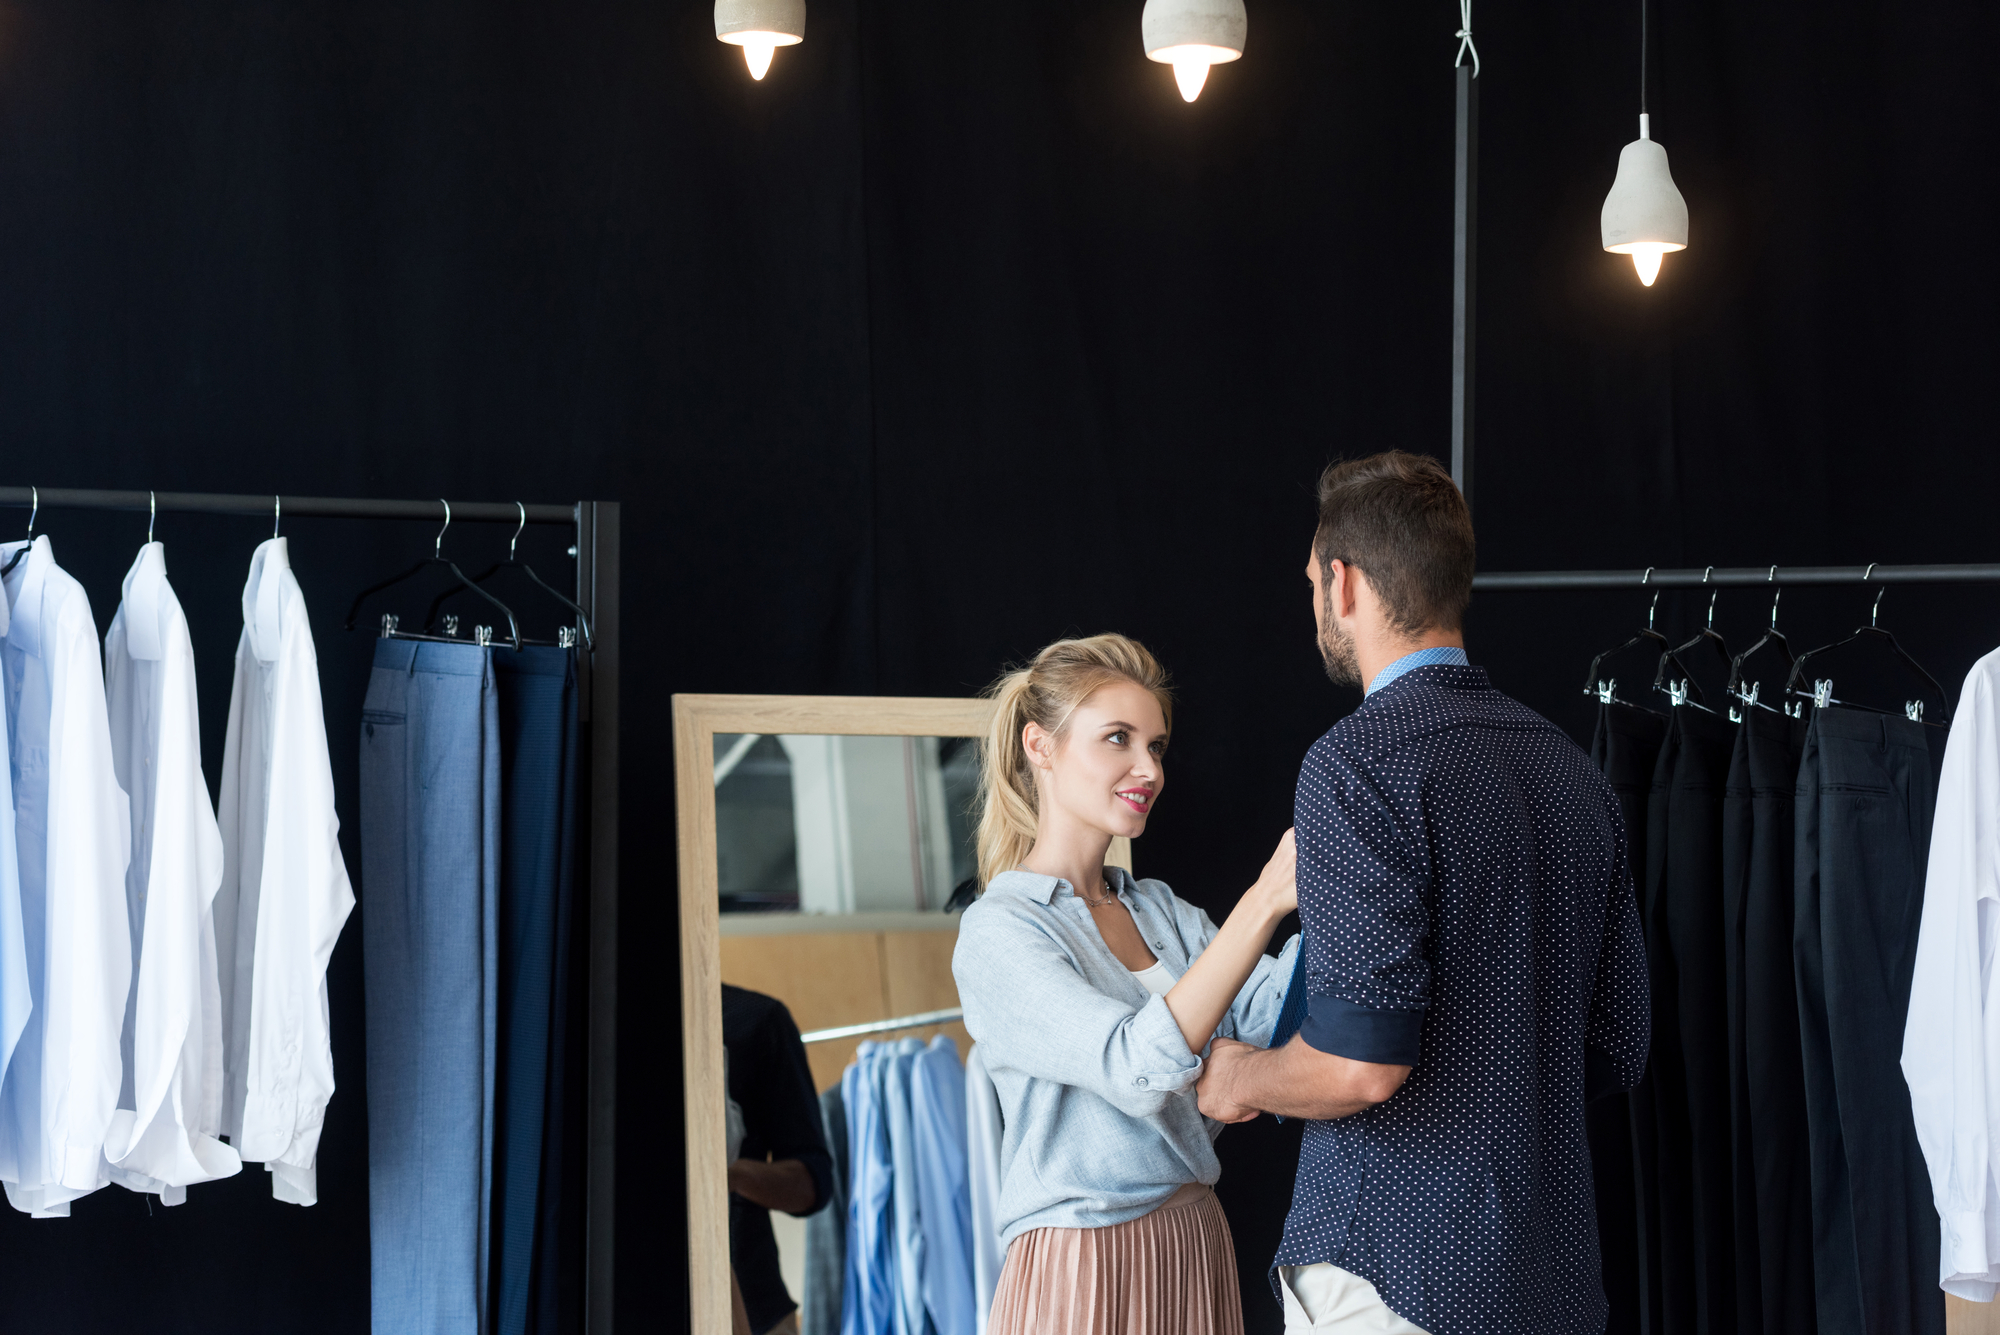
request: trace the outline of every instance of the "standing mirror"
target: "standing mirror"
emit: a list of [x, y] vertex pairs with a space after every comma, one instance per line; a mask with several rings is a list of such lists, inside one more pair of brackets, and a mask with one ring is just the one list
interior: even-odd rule
[[[814, 1093], [836, 1085], [863, 1038], [947, 1035], [967, 1051], [950, 965], [960, 910], [976, 893], [974, 842], [981, 738], [992, 715], [988, 699], [679, 695], [673, 698], [676, 762], [691, 1329], [705, 1335], [731, 1329], [730, 1211], [723, 988], [730, 985], [735, 1005], [771, 1011], [767, 998], [780, 1002], [801, 1034]], [[784, 1210], [770, 1211], [776, 1266], [793, 1301], [802, 1300], [806, 1224]], [[1109, 858], [1130, 869], [1130, 845], [1119, 839]], [[764, 1253], [761, 1212], [748, 1225]], [[755, 1264], [767, 1275], [773, 1266], [767, 1252]]]

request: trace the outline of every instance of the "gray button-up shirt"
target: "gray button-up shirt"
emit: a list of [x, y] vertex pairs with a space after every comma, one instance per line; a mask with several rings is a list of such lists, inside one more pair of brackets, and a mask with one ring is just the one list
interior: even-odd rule
[[[1151, 995], [1106, 947], [1087, 906], [1065, 880], [1015, 870], [996, 877], [963, 917], [952, 964], [966, 1023], [997, 1089], [1004, 1117], [998, 1221], [1003, 1242], [1040, 1227], [1103, 1227], [1149, 1214], [1187, 1183], [1216, 1183], [1220, 1170], [1212, 1142], [1223, 1126], [1198, 1112], [1194, 1087], [1204, 1061], [1191, 1052], [1163, 998]], [[1107, 875], [1153, 953], [1179, 976], [1214, 937], [1217, 929], [1202, 910], [1177, 898], [1165, 884], [1107, 868]], [[1217, 1030], [1223, 1036], [1263, 1045], [1274, 1029], [1299, 941], [1292, 939], [1278, 958], [1262, 958]]]

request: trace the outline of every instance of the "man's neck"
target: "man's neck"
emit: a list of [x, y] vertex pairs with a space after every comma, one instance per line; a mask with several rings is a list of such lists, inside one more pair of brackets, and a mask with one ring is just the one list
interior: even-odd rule
[[1412, 653], [1431, 648], [1464, 648], [1463, 631], [1433, 630], [1411, 637], [1384, 638], [1371, 644], [1357, 644], [1357, 660], [1364, 684], [1372, 684], [1384, 669]]

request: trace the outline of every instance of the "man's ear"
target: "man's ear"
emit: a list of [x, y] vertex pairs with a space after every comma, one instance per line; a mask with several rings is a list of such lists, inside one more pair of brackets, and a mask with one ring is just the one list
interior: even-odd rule
[[1328, 592], [1328, 601], [1334, 616], [1343, 621], [1353, 618], [1357, 597], [1356, 580], [1360, 572], [1348, 562], [1336, 560], [1328, 564], [1328, 576], [1331, 581]]

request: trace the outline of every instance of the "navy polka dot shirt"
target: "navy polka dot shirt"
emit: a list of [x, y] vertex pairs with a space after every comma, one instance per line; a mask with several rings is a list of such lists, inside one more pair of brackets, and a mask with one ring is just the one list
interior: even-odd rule
[[1330, 1262], [1372, 1282], [1390, 1309], [1434, 1335], [1562, 1335], [1602, 1331], [1606, 1316], [1584, 1116], [1585, 1095], [1638, 1083], [1649, 1048], [1649, 1002], [1643, 949], [1617, 802], [1600, 773], [1560, 730], [1493, 688], [1480, 668], [1433, 665], [1414, 669], [1373, 694], [1315, 744], [1301, 769], [1295, 811], [1308, 1006], [1301, 1033], [1314, 1048], [1360, 1060], [1414, 1067], [1404, 1086], [1385, 1103], [1337, 1121], [1307, 1121], [1291, 1212], [1275, 1265]]

